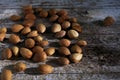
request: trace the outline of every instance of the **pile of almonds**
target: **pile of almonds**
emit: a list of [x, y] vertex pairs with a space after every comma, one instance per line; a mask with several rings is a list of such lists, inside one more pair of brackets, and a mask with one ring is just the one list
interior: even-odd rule
[[[47, 60], [48, 56], [54, 56], [55, 53], [61, 57], [56, 60], [57, 61], [62, 65], [67, 65], [71, 63], [77, 63], [81, 60], [83, 56], [81, 46], [86, 46], [87, 44], [88, 43], [84, 40], [79, 40], [73, 43], [72, 44], [72, 40], [79, 38], [79, 35], [82, 31], [81, 25], [78, 23], [76, 18], [70, 18], [67, 11], [63, 9], [59, 10], [54, 9], [46, 10], [42, 8], [35, 8], [35, 9], [30, 5], [26, 6], [25, 6], [22, 8], [23, 12], [23, 17], [22, 17], [19, 15], [13, 15], [9, 18], [13, 21], [22, 21], [22, 23], [20, 24], [15, 24], [11, 26], [11, 33], [8, 39], [10, 44], [14, 45], [10, 47], [3, 50], [2, 55], [2, 59], [10, 59], [13, 57], [21, 57], [21, 56], [26, 59], [29, 59], [34, 62], [42, 62]], [[51, 29], [49, 34], [54, 34], [54, 37], [58, 39], [59, 39], [58, 45], [59, 44], [58, 48], [47, 46], [49, 45], [49, 41], [43, 38], [45, 37], [41, 36], [46, 32], [47, 28], [45, 24], [43, 23], [35, 23], [37, 18], [45, 18], [49, 20], [52, 24]], [[45, 64], [40, 64], [38, 67], [39, 72], [43, 74], [47, 74], [53, 72], [53, 68], [51, 65]], [[18, 72], [27, 70], [26, 69], [26, 64], [22, 62], [19, 62], [14, 65], [14, 69]], [[1, 29], [0, 27], [0, 41], [2, 42], [6, 37], [7, 32], [7, 28], [6, 27], [2, 27]], [[7, 76], [9, 75], [3, 75], [8, 73], [12, 75], [12, 73], [8, 70], [3, 70], [1, 80], [11, 80], [9, 79], [5, 79], [5, 77], [3, 76]], [[22, 46], [19, 44], [23, 44]]]

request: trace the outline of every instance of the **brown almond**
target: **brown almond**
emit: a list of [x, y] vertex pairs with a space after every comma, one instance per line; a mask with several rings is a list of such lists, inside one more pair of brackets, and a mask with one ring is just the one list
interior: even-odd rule
[[42, 41], [43, 39], [43, 37], [39, 35], [39, 36], [34, 37], [34, 40], [38, 42]]
[[65, 20], [63, 17], [59, 17], [58, 19], [58, 23], [62, 24]]
[[76, 44], [80, 46], [86, 46], [87, 45], [87, 41], [83, 40], [79, 40], [79, 42], [78, 40]]
[[44, 33], [46, 30], [46, 26], [43, 24], [41, 23], [36, 26], [36, 30], [40, 33]]
[[12, 32], [17, 32], [21, 31], [24, 27], [23, 25], [19, 24], [14, 24], [11, 28]]
[[5, 27], [1, 27], [0, 29], [0, 33], [6, 33], [7, 32], [7, 28]]
[[12, 15], [10, 18], [10, 20], [15, 21], [19, 21], [21, 18], [21, 16], [17, 15]]
[[59, 59], [58, 57], [58, 63], [62, 65], [68, 65], [70, 63], [69, 59], [64, 57], [60, 57]]
[[12, 71], [7, 69], [4, 69], [1, 74], [1, 80], [12, 80]]
[[69, 30], [67, 33], [68, 37], [73, 39], [74, 38], [78, 38], [79, 37], [79, 33], [75, 30]]
[[23, 23], [24, 26], [27, 27], [32, 27], [33, 26], [35, 21], [33, 20], [24, 20]]
[[35, 53], [35, 55], [34, 55], [32, 60], [36, 62], [41, 62], [46, 60], [47, 58], [47, 56], [45, 52], [37, 52], [39, 53]]
[[82, 60], [83, 54], [79, 53], [74, 53], [72, 54], [71, 54], [69, 58], [70, 58], [71, 62], [77, 63], [80, 62], [81, 58]]
[[45, 50], [46, 54], [49, 56], [53, 55], [55, 52], [55, 48], [54, 47], [50, 47], [46, 49]]
[[69, 28], [71, 25], [72, 24], [68, 21], [64, 21], [62, 24], [62, 28], [65, 29]]
[[57, 38], [61, 38], [65, 36], [66, 35], [66, 31], [62, 30], [58, 32], [55, 34], [56, 39]]
[[77, 45], [73, 45], [71, 48], [71, 52], [78, 53], [82, 53], [82, 49]]
[[14, 56], [18, 56], [19, 54], [19, 48], [17, 46], [13, 46], [12, 48], [11, 46], [11, 49], [13, 53]]
[[45, 47], [49, 45], [49, 44], [48, 40], [42, 40], [44, 41], [40, 41], [38, 44], [43, 47]]
[[75, 23], [72, 24], [72, 29], [73, 29], [79, 32], [80, 34], [82, 31], [82, 29], [80, 25], [81, 24]]
[[38, 36], [38, 34], [37, 30], [34, 30], [30, 32], [27, 36], [28, 37], [34, 37]]
[[58, 11], [58, 15], [62, 16], [63, 15], [67, 15], [69, 13], [64, 9], [60, 9], [62, 10]]
[[3, 41], [6, 35], [5, 33], [0, 33], [0, 41]]
[[59, 42], [60, 46], [65, 46], [66, 47], [70, 46], [71, 42], [69, 39], [61, 39]]
[[43, 52], [44, 49], [43, 48], [39, 46], [35, 46], [32, 50], [33, 53], [39, 53]]
[[70, 55], [71, 54], [69, 49], [66, 47], [60, 47], [58, 50], [59, 54], [64, 55]]
[[27, 67], [26, 68], [26, 64], [22, 62], [19, 62], [14, 65], [14, 69], [18, 72], [25, 71]]
[[55, 9], [51, 9], [48, 11], [50, 16], [56, 15], [57, 12], [59, 12]]
[[39, 15], [40, 17], [45, 18], [48, 16], [48, 12], [46, 10], [42, 10]]
[[33, 54], [32, 51], [26, 48], [20, 48], [20, 53], [22, 56], [23, 57], [27, 59], [30, 59], [31, 58]]
[[2, 58], [5, 59], [10, 59], [12, 56], [12, 51], [8, 48], [7, 48], [3, 50], [2, 54]]
[[36, 16], [34, 14], [30, 13], [25, 15], [25, 19], [30, 20], [35, 20], [36, 18]]
[[35, 13], [39, 13], [44, 9], [40, 7], [39, 7], [37, 8], [35, 8]]
[[30, 31], [31, 33], [31, 28], [29, 27], [24, 27], [22, 31], [21, 30], [21, 34], [23, 34], [24, 35], [29, 33]]
[[76, 23], [77, 22], [77, 18], [73, 18], [75, 17], [69, 19], [69, 21], [73, 23]]
[[25, 47], [29, 48], [33, 48], [35, 44], [35, 41], [31, 38], [29, 38], [25, 40]]
[[16, 44], [20, 42], [21, 40], [19, 36], [15, 34], [11, 34], [9, 38], [9, 41], [14, 44]]
[[56, 23], [54, 24], [53, 25], [51, 29], [52, 32], [55, 33], [61, 31], [61, 25]]
[[54, 15], [50, 17], [49, 20], [50, 22], [54, 22], [58, 20], [57, 19], [60, 17], [58, 15]]
[[103, 21], [104, 26], [108, 26], [112, 25], [115, 21], [113, 17], [109, 16], [107, 16]]
[[53, 67], [51, 65], [45, 64], [40, 64], [38, 67], [38, 71], [42, 74], [48, 74], [53, 72]]
[[32, 6], [33, 5], [26, 5], [28, 6], [23, 6], [23, 9], [22, 7], [24, 14], [34, 13]]

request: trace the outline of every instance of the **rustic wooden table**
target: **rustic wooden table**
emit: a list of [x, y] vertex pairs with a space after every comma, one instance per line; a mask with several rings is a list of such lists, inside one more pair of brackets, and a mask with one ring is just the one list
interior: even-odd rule
[[[81, 34], [80, 35], [80, 39], [84, 39], [88, 42], [88, 46], [83, 49], [83, 52], [84, 56], [81, 62], [77, 64], [71, 64], [67, 66], [58, 66], [54, 65], [55, 67], [54, 72], [51, 74], [45, 75], [41, 75], [37, 74], [34, 68], [34, 67], [39, 66], [37, 65], [41, 63], [35, 64], [37, 63], [31, 63], [30, 61], [22, 60], [18, 60], [24, 62], [28, 65], [28, 69], [24, 72], [16, 73], [14, 73], [13, 78], [13, 80], [74, 80], [120, 80], [120, 31], [120, 0], [0, 0], [0, 27], [4, 26], [9, 27], [14, 23], [8, 19], [11, 15], [20, 13], [21, 6], [30, 4], [34, 6], [35, 7], [41, 7], [49, 9], [49, 8], [66, 9], [68, 10], [70, 15], [73, 16], [77, 17], [83, 29], [83, 33]], [[107, 16], [113, 16], [116, 20], [115, 24], [109, 27], [105, 27], [98, 24], [97, 21], [103, 19]], [[4, 68], [11, 68], [12, 70], [12, 65], [19, 61], [17, 60], [0, 60], [0, 71]], [[4, 44], [0, 44], [0, 50], [1, 52], [4, 47], [8, 47], [8, 44], [2, 43]], [[52, 64], [56, 64], [48, 60], [48, 62], [46, 63]]]

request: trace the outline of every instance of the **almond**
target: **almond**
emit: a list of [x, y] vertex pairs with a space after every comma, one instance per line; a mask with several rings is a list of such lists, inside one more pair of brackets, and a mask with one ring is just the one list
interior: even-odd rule
[[56, 23], [54, 24], [53, 25], [51, 29], [52, 32], [55, 33], [61, 31], [61, 25]]
[[113, 17], [109, 16], [107, 16], [103, 21], [104, 26], [108, 26], [112, 25], [115, 21]]
[[75, 30], [69, 30], [67, 33], [68, 37], [73, 39], [74, 38], [78, 38], [79, 37], [79, 33]]
[[73, 18], [75, 17], [69, 19], [69, 21], [73, 23], [76, 23], [77, 22], [77, 18]]
[[12, 74], [11, 70], [5, 69], [4, 69], [1, 74], [1, 80], [12, 80]]
[[34, 14], [30, 13], [25, 15], [25, 19], [30, 20], [35, 20], [36, 18], [36, 16]]
[[69, 39], [61, 39], [59, 42], [60, 46], [65, 46], [66, 47], [70, 46], [71, 42]]
[[71, 52], [80, 53], [82, 53], [82, 49], [77, 45], [73, 45], [71, 48]]
[[34, 30], [30, 32], [27, 36], [28, 37], [34, 37], [38, 36], [38, 34], [37, 30]]
[[72, 24], [68, 21], [64, 21], [62, 24], [62, 28], [65, 29], [69, 28], [71, 25]]
[[35, 13], [39, 13], [44, 9], [40, 7], [39, 7], [37, 8], [35, 8]]
[[45, 18], [48, 16], [48, 12], [46, 10], [42, 10], [39, 15], [40, 17]]
[[19, 51], [19, 48], [17, 46], [13, 46], [12, 48], [11, 46], [11, 49], [13, 53], [14, 56], [18, 56], [19, 54], [18, 55]]
[[19, 62], [14, 65], [14, 69], [18, 72], [25, 71], [26, 67], [26, 64], [22, 62]]
[[12, 15], [10, 18], [10, 20], [15, 21], [19, 21], [21, 18], [21, 16], [17, 15]]
[[33, 54], [32, 51], [26, 48], [20, 48], [20, 53], [24, 58], [29, 59], [31, 58]]
[[56, 15], [57, 12], [59, 12], [55, 9], [51, 9], [48, 11], [50, 16]]
[[61, 38], [65, 36], [66, 35], [66, 31], [62, 30], [58, 32], [55, 34], [56, 39], [57, 38]]
[[54, 15], [50, 17], [49, 20], [50, 22], [54, 22], [58, 20], [57, 19], [60, 17], [58, 15]]
[[15, 34], [11, 34], [9, 38], [9, 41], [14, 44], [16, 44], [20, 42], [21, 41], [19, 36], [18, 36]]
[[37, 25], [36, 30], [40, 33], [44, 33], [46, 30], [46, 26], [43, 24], [41, 23]]
[[64, 9], [60, 9], [62, 10], [58, 11], [58, 15], [62, 16], [63, 15], [67, 15], [69, 13]]
[[46, 49], [45, 50], [46, 54], [49, 56], [53, 55], [55, 52], [55, 48], [54, 47], [50, 47]]
[[41, 62], [46, 60], [47, 58], [47, 56], [45, 52], [37, 52], [39, 53], [35, 53], [35, 55], [34, 55], [32, 60], [36, 62]]
[[34, 40], [38, 42], [42, 41], [43, 39], [43, 37], [39, 35], [39, 36], [34, 37]]
[[0, 29], [0, 33], [6, 33], [7, 32], [7, 28], [5, 27], [1, 27]]
[[75, 23], [72, 24], [72, 29], [73, 29], [79, 32], [79, 33], [82, 32], [82, 29], [80, 25], [81, 24]]
[[23, 23], [24, 26], [27, 27], [32, 27], [33, 26], [35, 21], [33, 20], [24, 20]]
[[64, 55], [70, 55], [71, 54], [69, 49], [66, 47], [60, 47], [58, 50], [59, 54]]
[[6, 35], [5, 33], [0, 33], [0, 41], [3, 41]]
[[12, 32], [17, 32], [21, 31], [24, 27], [23, 25], [19, 24], [14, 24], [11, 28]]
[[35, 44], [35, 41], [31, 38], [29, 38], [25, 40], [25, 47], [29, 48], [33, 48]]
[[49, 44], [48, 40], [42, 40], [44, 41], [40, 41], [38, 44], [43, 47], [45, 47], [49, 45]]
[[80, 46], [86, 46], [87, 44], [88, 43], [84, 40], [79, 40], [79, 42], [78, 40], [76, 44]]
[[12, 51], [8, 48], [7, 48], [3, 50], [2, 54], [2, 58], [5, 59], [10, 59], [12, 56]]
[[83, 55], [84, 54], [78, 53], [74, 53], [70, 55], [70, 60], [75, 63], [77, 63], [82, 59]]
[[30, 33], [28, 32], [32, 32], [31, 31], [30, 27], [26, 27], [22, 29], [24, 30], [20, 31], [22, 32], [20, 33], [24, 35]]
[[44, 49], [43, 48], [39, 46], [35, 46], [32, 50], [33, 53], [39, 53], [43, 52]]
[[45, 64], [40, 64], [38, 67], [38, 71], [42, 74], [48, 74], [53, 72], [53, 67], [51, 65]]
[[64, 57], [60, 57], [59, 59], [58, 57], [58, 63], [62, 65], [68, 65], [70, 63], [69, 59]]

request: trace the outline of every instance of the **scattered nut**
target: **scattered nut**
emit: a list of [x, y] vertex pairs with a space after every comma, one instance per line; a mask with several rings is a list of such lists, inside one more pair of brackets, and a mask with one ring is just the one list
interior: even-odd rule
[[1, 80], [12, 80], [12, 74], [11, 70], [5, 69], [4, 69], [1, 74]]
[[8, 48], [7, 48], [3, 50], [2, 55], [2, 59], [10, 59], [12, 56], [12, 51]]
[[54, 24], [53, 25], [51, 29], [52, 32], [55, 33], [61, 31], [61, 25], [56, 23]]
[[32, 27], [33, 26], [35, 21], [33, 20], [27, 20], [29, 19], [23, 21], [23, 25], [26, 27]]
[[40, 7], [38, 8], [36, 8], [35, 11], [37, 13], [39, 13], [44, 9]]
[[72, 24], [72, 29], [73, 29], [79, 32], [79, 33], [82, 32], [82, 29], [80, 25], [81, 24], [75, 23]]
[[19, 51], [19, 48], [17, 46], [13, 46], [12, 48], [11, 46], [11, 49], [13, 53], [14, 56], [18, 56], [19, 54], [18, 55]]
[[43, 48], [39, 46], [35, 46], [32, 50], [33, 53], [39, 53], [43, 52], [44, 49]]
[[112, 25], [115, 21], [113, 17], [109, 16], [107, 17], [103, 20], [103, 22], [104, 26], [108, 26]]
[[24, 27], [22, 31], [21, 30], [21, 34], [23, 34], [24, 35], [30, 33], [28, 32], [32, 32], [31, 31], [30, 27]]
[[45, 50], [46, 54], [49, 56], [53, 55], [55, 52], [55, 48], [54, 47], [50, 47], [46, 49]]
[[45, 18], [48, 16], [48, 12], [46, 10], [42, 10], [39, 15], [40, 17]]
[[36, 18], [36, 16], [34, 14], [30, 13], [25, 15], [25, 19], [30, 20], [35, 20]]
[[64, 21], [62, 24], [62, 28], [65, 29], [69, 28], [71, 24], [69, 21]]
[[71, 54], [69, 49], [66, 47], [60, 47], [58, 50], [59, 54], [64, 55], [70, 55]]
[[50, 16], [56, 15], [57, 12], [59, 12], [55, 9], [51, 9], [48, 11]]
[[67, 15], [68, 13], [65, 9], [61, 9], [63, 10], [58, 11], [58, 15], [62, 16], [63, 15]]
[[40, 41], [38, 44], [43, 47], [45, 47], [49, 45], [49, 42], [46, 40], [42, 40], [44, 41]]
[[46, 60], [47, 58], [47, 56], [45, 52], [44, 51], [42, 52], [35, 53], [35, 54], [32, 59], [33, 61], [37, 62], [41, 62]]
[[58, 23], [60, 23], [60, 24], [64, 22], [66, 20], [62, 17], [59, 17], [58, 19]]
[[84, 40], [79, 40], [79, 42], [78, 40], [76, 44], [80, 46], [86, 46], [87, 44], [88, 43]]
[[42, 41], [43, 39], [43, 37], [39, 35], [39, 36], [34, 37], [34, 40], [38, 42]]
[[34, 13], [32, 6], [33, 5], [26, 5], [28, 6], [23, 6], [24, 15], [25, 14]]
[[25, 71], [26, 67], [26, 64], [22, 62], [19, 62], [14, 65], [14, 69], [18, 72]]
[[19, 24], [14, 24], [11, 28], [12, 32], [17, 32], [21, 31], [24, 27], [23, 25]]
[[70, 40], [66, 39], [61, 39], [59, 42], [60, 45], [63, 46], [67, 47], [70, 46], [71, 42]]
[[78, 53], [74, 53], [70, 55], [70, 60], [75, 63], [77, 63], [82, 59], [83, 55], [84, 54]]
[[33, 54], [32, 51], [26, 48], [20, 48], [20, 53], [24, 58], [29, 59], [31, 58]]
[[16, 44], [20, 42], [21, 40], [19, 36], [15, 34], [11, 34], [9, 38], [9, 41], [14, 44]]
[[38, 67], [39, 72], [42, 74], [48, 74], [53, 72], [53, 67], [51, 65], [45, 64], [40, 64]]
[[77, 22], [77, 18], [70, 18], [70, 20], [69, 21], [73, 23], [76, 23]]
[[38, 34], [37, 30], [34, 30], [30, 32], [27, 36], [28, 37], [34, 37], [38, 36]]
[[12, 15], [10, 18], [10, 20], [15, 21], [19, 21], [21, 18], [21, 16], [17, 15]]
[[35, 41], [31, 38], [29, 38], [25, 40], [25, 47], [29, 48], [33, 48], [35, 44]]
[[67, 33], [68, 37], [73, 39], [74, 38], [78, 38], [79, 37], [79, 33], [77, 31], [73, 30], [69, 30]]
[[58, 32], [55, 34], [56, 39], [57, 38], [61, 38], [65, 36], [66, 35], [66, 31], [62, 30]]
[[57, 19], [60, 17], [58, 15], [54, 15], [50, 17], [49, 20], [50, 22], [54, 22], [58, 20]]
[[7, 28], [5, 27], [1, 27], [0, 30], [0, 35], [2, 33], [6, 33], [7, 32]]
[[68, 65], [70, 63], [69, 59], [64, 57], [60, 57], [59, 59], [58, 57], [58, 62], [62, 65]]
[[73, 45], [71, 48], [71, 52], [78, 53], [82, 53], [82, 49], [77, 45]]
[[0, 41], [3, 41], [6, 35], [5, 33], [0, 33]]
[[44, 33], [46, 30], [46, 26], [43, 24], [41, 23], [37, 25], [36, 28], [39, 33]]

